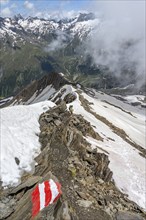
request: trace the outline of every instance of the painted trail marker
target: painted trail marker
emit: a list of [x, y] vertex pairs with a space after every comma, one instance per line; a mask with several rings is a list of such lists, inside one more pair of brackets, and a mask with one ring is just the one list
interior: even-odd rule
[[37, 185], [33, 191], [31, 195], [32, 203], [32, 217], [34, 217], [43, 209], [53, 203], [57, 201], [57, 200], [60, 196], [62, 194], [61, 190], [61, 186], [58, 182], [54, 182], [51, 178], [49, 181], [45, 181], [42, 183]]

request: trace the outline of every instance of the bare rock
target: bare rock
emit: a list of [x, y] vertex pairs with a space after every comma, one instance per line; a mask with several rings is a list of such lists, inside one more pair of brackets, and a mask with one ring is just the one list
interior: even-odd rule
[[142, 218], [139, 214], [137, 214], [130, 212], [119, 211], [116, 215], [116, 220], [144, 220], [143, 216]]
[[112, 177], [112, 173], [109, 168], [108, 165], [109, 165], [109, 161], [108, 156], [102, 153], [99, 153], [96, 155], [98, 164], [96, 168], [96, 175], [106, 182], [110, 181]]
[[73, 102], [77, 97], [76, 93], [71, 93], [67, 94], [64, 98], [64, 100], [67, 104]]
[[31, 177], [27, 180], [27, 181], [22, 184], [21, 184], [18, 186], [12, 189], [13, 190], [9, 193], [11, 194], [15, 194], [25, 188], [28, 187], [28, 188], [34, 185], [38, 182], [40, 181], [41, 177], [39, 176], [33, 176]]
[[14, 209], [15, 199], [11, 198], [13, 199], [4, 198], [6, 199], [1, 200], [0, 203], [0, 220], [4, 219], [11, 215], [13, 213]]
[[77, 200], [78, 205], [83, 207], [86, 208], [90, 207], [92, 204], [92, 202], [87, 200]]

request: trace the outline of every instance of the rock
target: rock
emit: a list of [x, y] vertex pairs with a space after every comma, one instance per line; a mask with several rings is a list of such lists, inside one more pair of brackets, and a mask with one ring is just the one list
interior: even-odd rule
[[61, 125], [61, 121], [59, 120], [54, 120], [54, 124], [57, 126]]
[[109, 207], [105, 209], [106, 211], [106, 213], [110, 214], [111, 212], [110, 208]]
[[78, 205], [83, 207], [86, 208], [90, 207], [92, 204], [92, 202], [87, 200], [77, 200]]
[[39, 176], [33, 176], [31, 177], [27, 180], [27, 181], [22, 184], [21, 184], [13, 189], [12, 190], [11, 192], [10, 190], [10, 194], [15, 194], [21, 190], [27, 187], [31, 187], [32, 186], [38, 182], [40, 181], [41, 177]]
[[76, 191], [80, 198], [81, 198], [85, 200], [87, 199], [87, 195], [86, 194], [82, 192]]
[[99, 177], [98, 182], [99, 184], [103, 184], [105, 182], [100, 178]]
[[66, 202], [64, 202], [63, 206], [62, 219], [65, 220], [71, 220], [71, 217], [69, 213], [68, 203]]
[[131, 105], [133, 106], [137, 106], [142, 104], [139, 102], [132, 102]]
[[57, 119], [60, 118], [59, 114], [55, 112], [51, 112], [51, 114], [53, 118], [53, 119]]
[[111, 172], [108, 166], [109, 165], [109, 161], [108, 156], [103, 153], [97, 153], [96, 155], [98, 166], [97, 164], [96, 171], [96, 175], [106, 182], [109, 182], [112, 178], [113, 173]]
[[77, 180], [77, 181], [85, 187], [87, 183], [85, 179], [81, 179]]
[[77, 166], [81, 168], [82, 168], [82, 164], [79, 160], [77, 156], [76, 156], [72, 158], [72, 163]]
[[87, 153], [91, 154], [92, 152], [93, 154], [97, 152], [97, 148], [94, 149], [88, 146], [87, 145], [86, 151], [87, 149]]
[[93, 183], [94, 183], [95, 180], [94, 180], [93, 176], [87, 176], [86, 179], [88, 185], [89, 183], [89, 185]]
[[72, 125], [76, 126], [79, 125], [80, 121], [75, 115], [72, 115], [72, 117], [69, 124], [69, 125], [73, 126]]
[[58, 107], [59, 111], [59, 113], [64, 113], [67, 109], [67, 108], [66, 104], [63, 100]]
[[73, 106], [71, 105], [70, 104], [69, 109], [70, 113], [73, 114]]
[[146, 108], [146, 103], [141, 103], [141, 107], [144, 108]]
[[64, 97], [64, 101], [68, 104], [74, 101], [77, 97], [76, 93], [72, 93], [74, 92], [68, 94]]
[[51, 117], [45, 117], [45, 121], [48, 123], [52, 122], [53, 121], [53, 117], [49, 116]]
[[16, 157], [14, 158], [17, 165], [21, 164], [20, 163], [20, 160]]
[[12, 204], [8, 203], [7, 205], [4, 203], [0, 202], [0, 220], [7, 218], [14, 210], [14, 207], [13, 209]]
[[137, 214], [130, 212], [118, 211], [118, 213], [116, 215], [116, 220], [144, 220], [143, 216], [142, 218], [139, 214]]

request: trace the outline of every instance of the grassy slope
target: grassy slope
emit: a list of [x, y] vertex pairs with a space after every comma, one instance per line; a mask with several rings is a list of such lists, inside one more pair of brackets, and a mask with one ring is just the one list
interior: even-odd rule
[[59, 70], [59, 65], [57, 65], [55, 61], [49, 57], [47, 53], [43, 50], [41, 46], [34, 45], [29, 43], [24, 44], [26, 45], [21, 45], [20, 49], [13, 50], [15, 49], [9, 47], [1, 49], [0, 63], [2, 68], [1, 70], [3, 75], [0, 82], [0, 95], [2, 96], [6, 96], [14, 93], [24, 86], [28, 84], [29, 82], [33, 80], [41, 77], [49, 71], [58, 70]]

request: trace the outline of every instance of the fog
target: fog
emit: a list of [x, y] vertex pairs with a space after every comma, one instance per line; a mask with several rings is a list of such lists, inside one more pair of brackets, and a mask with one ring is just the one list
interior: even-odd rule
[[90, 36], [86, 43], [86, 54], [90, 55], [93, 59], [93, 63], [97, 66], [102, 65], [106, 65], [113, 74], [120, 76], [123, 69], [135, 71], [139, 85], [144, 82], [145, 66], [145, 1], [122, 1], [94, 1], [90, 6], [92, 10], [100, 20], [101, 22]]
[[45, 49], [45, 51], [49, 52], [54, 51], [60, 49], [64, 47], [65, 43], [66, 42], [68, 37], [67, 34], [66, 34], [62, 31], [57, 30], [55, 33], [56, 35], [56, 39], [51, 42]]

